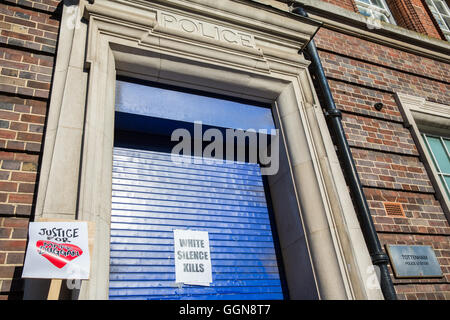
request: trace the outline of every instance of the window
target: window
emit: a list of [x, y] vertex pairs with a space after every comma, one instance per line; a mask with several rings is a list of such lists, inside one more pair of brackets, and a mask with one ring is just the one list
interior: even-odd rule
[[450, 41], [450, 12], [449, 8], [445, 2], [441, 0], [426, 0], [427, 3], [442, 32], [443, 32], [447, 40]]
[[450, 200], [450, 152], [450, 138], [422, 133], [425, 143], [430, 154], [432, 158], [438, 175], [445, 189]]
[[356, 4], [360, 13], [368, 17], [374, 18], [382, 21], [390, 23], [395, 24], [395, 21], [385, 1], [386, 0], [355, 0]]
[[450, 139], [449, 129], [450, 127], [450, 105], [442, 104], [428, 101], [424, 98], [400, 93], [396, 93], [396, 99], [408, 126], [411, 126], [411, 133], [416, 145], [424, 166], [435, 190], [436, 197], [440, 202], [447, 218], [450, 222], [450, 199], [449, 188], [450, 186], [449, 175], [450, 161], [449, 163]]

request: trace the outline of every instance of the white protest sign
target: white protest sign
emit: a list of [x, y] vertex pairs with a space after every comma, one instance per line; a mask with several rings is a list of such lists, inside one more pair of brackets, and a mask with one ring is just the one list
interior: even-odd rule
[[29, 225], [29, 240], [27, 248], [22, 276], [24, 278], [76, 279], [88, 279], [90, 270], [90, 260], [88, 242], [88, 227], [87, 222], [31, 222]]
[[175, 262], [176, 283], [181, 283], [194, 285], [209, 286], [212, 281], [212, 272], [209, 239], [208, 232], [204, 231], [178, 230], [174, 230], [174, 236]]

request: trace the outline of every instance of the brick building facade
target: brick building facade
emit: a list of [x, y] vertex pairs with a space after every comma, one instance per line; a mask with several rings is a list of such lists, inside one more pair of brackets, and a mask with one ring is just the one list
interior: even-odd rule
[[[337, 107], [343, 112], [343, 122], [347, 136], [364, 190], [371, 209], [376, 228], [383, 244], [429, 245], [433, 247], [440, 262], [444, 275], [443, 279], [431, 280], [406, 280], [393, 278], [399, 299], [449, 299], [449, 242], [450, 231], [448, 219], [434, 193], [434, 189], [423, 163], [423, 158], [418, 151], [395, 97], [397, 92], [423, 97], [427, 100], [448, 105], [450, 98], [449, 71], [449, 61], [436, 60], [365, 40], [355, 36], [347, 35], [322, 27], [315, 39]], [[424, 1], [410, 1], [387, 1], [399, 26], [436, 38], [444, 39], [438, 32], [434, 22], [426, 10]], [[383, 202], [396, 202], [402, 205], [405, 216], [388, 215]], [[382, 102], [385, 107], [378, 112], [373, 106], [377, 102]], [[347, 9], [347, 5], [337, 4]]]
[[[408, 33], [411, 46], [405, 45], [409, 40], [397, 40], [394, 33], [387, 32], [380, 41], [369, 33], [380, 34], [379, 30], [366, 28], [365, 34], [358, 34], [347, 20], [348, 28], [344, 32], [327, 20], [327, 11], [344, 19], [347, 11], [351, 18], [359, 14], [355, 0], [296, 1], [305, 6], [311, 17], [325, 22], [314, 37], [337, 107], [341, 110], [344, 127], [379, 237], [382, 244], [429, 245], [433, 248], [441, 267], [443, 277], [430, 279], [396, 279], [392, 271], [392, 278], [399, 299], [450, 299], [450, 230], [448, 209], [436, 193], [436, 184], [425, 164], [426, 159], [418, 147], [404, 114], [398, 94], [420, 97], [435, 104], [450, 106], [450, 47], [425, 1], [419, 0], [386, 0], [387, 5], [397, 24], [396, 30], [401, 33], [401, 28], [418, 34]], [[63, 2], [48, 0], [4, 0], [0, 6], [0, 299], [22, 299], [24, 288], [21, 272], [27, 240], [27, 223], [34, 220], [44, 139], [58, 44], [58, 38]], [[385, 204], [391, 202], [400, 203], [404, 215], [388, 215]], [[287, 10], [286, 1], [254, 1], [281, 10]], [[380, 101], [385, 106], [377, 111], [373, 105]], [[448, 138], [450, 129], [446, 127]]]

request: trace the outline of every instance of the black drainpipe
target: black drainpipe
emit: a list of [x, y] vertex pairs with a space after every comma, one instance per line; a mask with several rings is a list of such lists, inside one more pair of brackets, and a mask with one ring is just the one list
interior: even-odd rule
[[[308, 44], [305, 50], [308, 55], [311, 62], [310, 67], [312, 73], [315, 77], [323, 95], [323, 99], [325, 103], [325, 114], [329, 121], [328, 122], [330, 129], [334, 135], [335, 141], [346, 178], [353, 199], [355, 203], [361, 227], [373, 264], [379, 267], [380, 271], [380, 281], [381, 289], [386, 300], [398, 300], [390, 276], [388, 268], [389, 259], [382, 249], [370, 212], [349, 146], [344, 131], [341, 121], [342, 116], [341, 111], [337, 109], [328, 83], [313, 39]], [[304, 9], [297, 4], [291, 12], [307, 18], [308, 15]]]

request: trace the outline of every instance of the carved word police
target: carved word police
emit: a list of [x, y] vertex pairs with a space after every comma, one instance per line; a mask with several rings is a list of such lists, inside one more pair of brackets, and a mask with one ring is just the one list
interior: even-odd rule
[[171, 13], [159, 12], [159, 17], [158, 19], [161, 26], [172, 29], [192, 34], [198, 36], [204, 37], [220, 41], [238, 45], [250, 48], [255, 48], [254, 39], [251, 35], [235, 30], [217, 25], [178, 15]]

